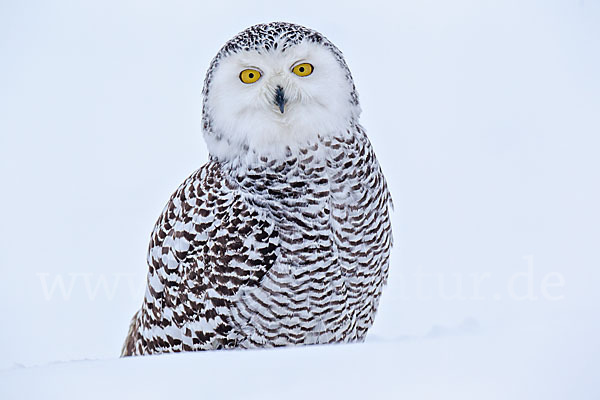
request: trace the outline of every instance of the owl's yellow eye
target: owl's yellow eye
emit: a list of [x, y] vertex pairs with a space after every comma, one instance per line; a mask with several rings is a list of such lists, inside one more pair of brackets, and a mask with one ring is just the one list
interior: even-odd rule
[[314, 69], [312, 65], [308, 63], [303, 63], [294, 67], [292, 70], [296, 75], [303, 77], [312, 74], [313, 70]]
[[261, 74], [258, 70], [252, 69], [244, 69], [240, 74], [240, 79], [243, 83], [250, 84], [255, 82], [259, 80], [261, 76]]

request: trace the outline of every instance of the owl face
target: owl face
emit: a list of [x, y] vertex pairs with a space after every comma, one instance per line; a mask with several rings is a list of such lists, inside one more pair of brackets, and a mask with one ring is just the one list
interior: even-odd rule
[[316, 140], [318, 136], [327, 136], [347, 129], [352, 119], [357, 118], [360, 111], [357, 101], [353, 100], [354, 86], [348, 69], [334, 51], [320, 43], [307, 40], [291, 45], [276, 40], [267, 48], [234, 51], [221, 58], [207, 80], [206, 94], [204, 108], [205, 117], [210, 121], [209, 130], [205, 135], [211, 154], [223, 160], [249, 150], [256, 154], [276, 157]]

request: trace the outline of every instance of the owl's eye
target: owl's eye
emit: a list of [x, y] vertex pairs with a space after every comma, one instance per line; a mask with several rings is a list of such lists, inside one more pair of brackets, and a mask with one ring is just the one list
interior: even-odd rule
[[312, 65], [308, 63], [303, 63], [294, 67], [292, 70], [296, 75], [303, 77], [312, 74], [313, 70], [314, 69]]
[[260, 79], [261, 75], [261, 74], [258, 70], [252, 69], [244, 69], [240, 74], [240, 80], [244, 83], [249, 84], [254, 83]]

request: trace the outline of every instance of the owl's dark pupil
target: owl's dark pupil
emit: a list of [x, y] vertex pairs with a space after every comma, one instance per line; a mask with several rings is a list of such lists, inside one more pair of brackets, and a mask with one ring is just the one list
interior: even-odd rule
[[300, 67], [299, 70], [300, 72], [304, 72], [305, 70], [305, 68], [304, 67]]
[[253, 73], [249, 73], [248, 77], [251, 79], [255, 76], [254, 75]]

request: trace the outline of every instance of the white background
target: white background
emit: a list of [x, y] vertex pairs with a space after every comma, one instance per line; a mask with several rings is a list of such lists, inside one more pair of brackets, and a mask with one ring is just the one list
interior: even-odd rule
[[435, 346], [469, 354], [472, 367], [478, 355], [469, 352], [470, 340], [509, 355], [516, 347], [515, 357], [478, 360], [511, 368], [524, 362], [534, 370], [545, 365], [564, 366], [565, 374], [557, 373], [552, 384], [566, 390], [577, 385], [581, 399], [599, 390], [579, 383], [582, 375], [588, 376], [600, 348], [600, 210], [600, 1], [581, 0], [333, 2], [303, 0], [294, 2], [106, 1], [0, 1], [0, 269], [0, 367], [9, 381], [11, 371], [58, 361], [117, 358], [132, 315], [141, 304], [146, 274], [145, 256], [149, 235], [159, 213], [175, 188], [208, 158], [201, 132], [201, 92], [206, 68], [225, 40], [254, 23], [282, 20], [306, 25], [323, 33], [342, 50], [355, 79], [363, 110], [361, 121], [370, 136], [394, 197], [393, 225], [395, 242], [389, 283], [368, 341], [424, 349], [397, 363], [405, 369]]

